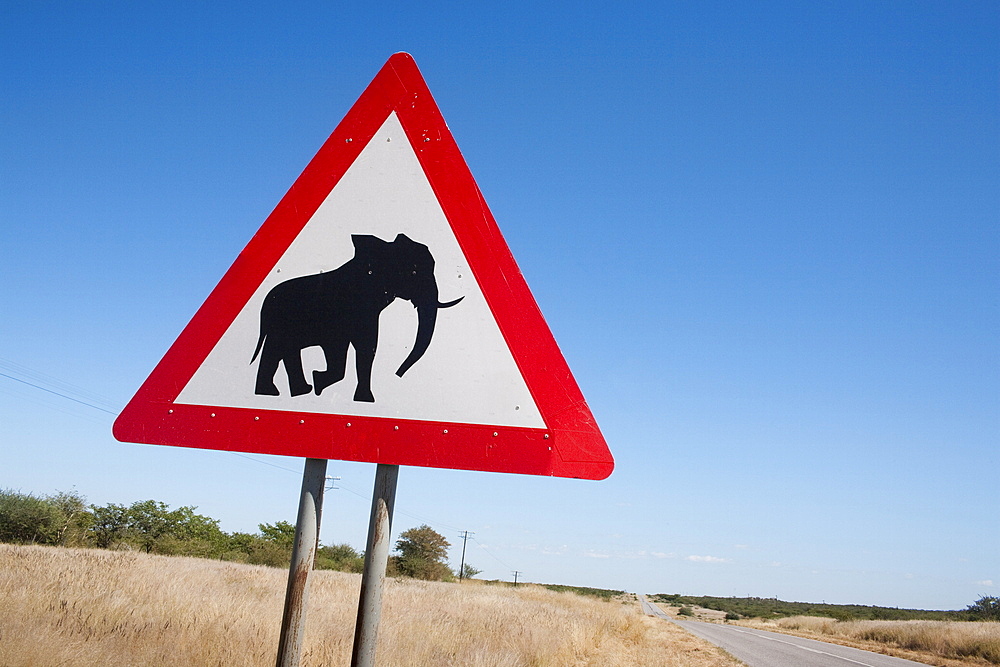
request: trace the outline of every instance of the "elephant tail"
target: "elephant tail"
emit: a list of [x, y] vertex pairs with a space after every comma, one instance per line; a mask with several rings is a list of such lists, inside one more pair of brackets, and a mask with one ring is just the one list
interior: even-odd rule
[[257, 345], [250, 363], [252, 365], [257, 358], [262, 348], [264, 341], [266, 337], [265, 333], [262, 328], [257, 344]]

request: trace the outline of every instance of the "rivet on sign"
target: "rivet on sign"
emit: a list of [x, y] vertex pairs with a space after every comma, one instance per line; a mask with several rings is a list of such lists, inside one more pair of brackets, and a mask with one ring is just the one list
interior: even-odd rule
[[168, 412], [168, 414], [173, 414], [173, 409], [169, 409]]
[[448, 433], [448, 429], [444, 429], [443, 432], [445, 434], [447, 434]]
[[498, 436], [498, 432], [494, 432], [493, 435], [495, 437], [497, 437]]
[[300, 424], [304, 424], [304, 420], [300, 420], [299, 422]]
[[347, 427], [351, 427], [352, 424], [349, 422], [347, 423], [346, 424]]
[[210, 417], [211, 416], [213, 419], [216, 415], [215, 413], [211, 413]]
[[426, 137], [422, 140], [425, 142], [429, 142], [431, 140], [427, 137]]
[[344, 141], [346, 141], [346, 143], [350, 143], [354, 140], [352, 138], [348, 138]]
[[259, 416], [255, 416], [254, 419], [255, 421], [259, 421]]
[[543, 435], [544, 439], [549, 439], [550, 435], [546, 433], [546, 434]]
[[519, 406], [515, 406], [515, 411], [517, 411], [521, 408]]
[[398, 432], [399, 428], [398, 426], [394, 426], [394, 430], [397, 430]]

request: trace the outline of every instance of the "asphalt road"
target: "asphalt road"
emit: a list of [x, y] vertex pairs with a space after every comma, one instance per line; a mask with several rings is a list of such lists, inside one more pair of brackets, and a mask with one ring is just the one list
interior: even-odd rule
[[644, 613], [674, 622], [693, 634], [715, 644], [751, 667], [927, 667], [924, 664], [847, 647], [788, 635], [731, 625], [693, 621], [680, 621], [671, 618], [640, 594], [639, 599]]

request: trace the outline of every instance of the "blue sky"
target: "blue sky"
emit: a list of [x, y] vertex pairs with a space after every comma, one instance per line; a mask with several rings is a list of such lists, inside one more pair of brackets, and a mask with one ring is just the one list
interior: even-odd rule
[[[6, 8], [0, 35], [0, 238], [7, 254], [0, 297], [0, 486], [39, 494], [75, 488], [95, 504], [152, 499], [197, 507], [232, 532], [295, 516], [301, 460], [114, 442], [110, 423], [385, 60], [396, 50], [413, 53], [616, 457], [616, 472], [602, 483], [407, 467], [400, 472], [395, 532], [427, 522], [458, 545], [458, 531], [475, 531], [467, 557], [486, 576], [626, 589], [932, 608], [962, 608], [982, 594], [1000, 595], [1000, 546], [996, 480], [1000, 462], [1000, 13], [993, 2], [645, 3], [614, 5], [513, 2], [491, 8], [468, 4], [144, 3], [32, 3]], [[374, 465], [331, 462], [341, 488], [328, 494], [322, 539], [363, 547]]]

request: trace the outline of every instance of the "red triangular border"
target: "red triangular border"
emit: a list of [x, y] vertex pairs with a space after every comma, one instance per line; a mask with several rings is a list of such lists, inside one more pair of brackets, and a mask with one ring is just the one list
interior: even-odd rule
[[[117, 419], [112, 432], [121, 441], [366, 462], [596, 479], [607, 478], [614, 466], [612, 455], [446, 124], [410, 54], [398, 53], [391, 57], [273, 211]], [[548, 428], [539, 429], [178, 404], [174, 401], [289, 246], [393, 110], [398, 117]]]

